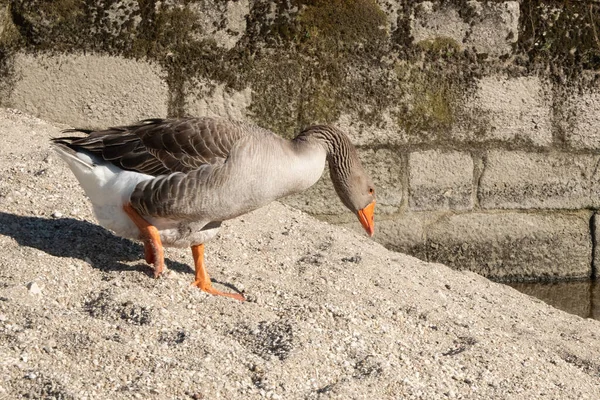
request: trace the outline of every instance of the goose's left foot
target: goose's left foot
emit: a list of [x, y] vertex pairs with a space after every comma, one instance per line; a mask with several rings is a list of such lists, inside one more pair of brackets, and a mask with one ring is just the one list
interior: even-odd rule
[[195, 281], [191, 284], [205, 292], [213, 295], [229, 297], [244, 302], [245, 298], [241, 293], [233, 293], [221, 292], [213, 287], [211, 281], [204, 264], [204, 245], [201, 244], [191, 247], [195, 265]]
[[123, 206], [123, 209], [140, 230], [140, 237], [144, 242], [145, 261], [154, 265], [154, 277], [157, 278], [164, 272], [164, 252], [159, 233], [156, 227], [147, 222], [131, 205], [129, 202]]

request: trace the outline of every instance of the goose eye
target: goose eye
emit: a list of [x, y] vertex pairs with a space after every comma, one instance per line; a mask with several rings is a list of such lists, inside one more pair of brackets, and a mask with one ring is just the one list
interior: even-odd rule
[[374, 193], [374, 189], [373, 188], [369, 188], [369, 194], [373, 195], [372, 194]]

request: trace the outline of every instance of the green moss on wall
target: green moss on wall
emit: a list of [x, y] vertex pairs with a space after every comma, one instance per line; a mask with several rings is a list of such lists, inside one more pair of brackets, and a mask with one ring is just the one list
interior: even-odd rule
[[[252, 109], [258, 121], [284, 132], [291, 132], [308, 123], [333, 121], [348, 103], [345, 99], [349, 81], [355, 86], [357, 80], [347, 78], [352, 65], [360, 65], [365, 47], [373, 52], [380, 52], [387, 35], [384, 29], [385, 16], [374, 0], [334, 1], [296, 1], [288, 9], [280, 4], [277, 15], [267, 31], [263, 29], [272, 10], [268, 7], [256, 7], [257, 34], [252, 36], [252, 28], [242, 41], [243, 45], [230, 51], [217, 47], [214, 41], [198, 39], [202, 34], [197, 15], [190, 7], [194, 2], [180, 1], [170, 5], [154, 0], [140, 0], [135, 3], [128, 3], [63, 0], [56, 1], [38, 0], [13, 0], [15, 12], [25, 49], [48, 51], [93, 51], [135, 58], [145, 57], [159, 62], [166, 71], [171, 95], [169, 115], [178, 116], [185, 114], [185, 99], [193, 79], [201, 77], [224, 83], [229, 87], [238, 90], [251, 83], [256, 94]], [[123, 16], [117, 23], [108, 16], [117, 11]], [[273, 46], [269, 51], [261, 51], [265, 42]]]
[[[368, 118], [377, 116], [370, 111], [391, 94], [388, 86], [367, 87], [378, 81], [372, 72], [379, 67], [379, 61], [389, 49], [389, 38], [385, 28], [386, 16], [374, 0], [331, 1], [327, 0], [296, 0], [290, 9], [280, 9], [272, 24], [261, 37], [253, 36], [252, 24], [249, 28], [247, 48], [255, 50], [255, 43], [264, 41], [271, 44], [273, 50], [267, 54], [257, 49], [248, 65], [248, 77], [256, 94], [251, 109], [256, 120], [263, 125], [288, 135], [309, 124], [334, 122], [343, 111], [353, 111]], [[250, 15], [249, 22], [256, 18], [263, 23], [267, 15]], [[273, 110], [280, 112], [274, 118]]]
[[326, 65], [327, 60], [321, 60], [308, 65], [306, 59], [300, 54], [294, 53], [290, 54], [277, 53], [261, 58], [252, 63], [253, 67], [248, 74], [248, 79], [252, 84], [254, 93], [253, 102], [250, 109], [257, 121], [266, 126], [288, 136], [292, 135], [302, 127], [310, 124], [331, 122], [337, 119], [346, 102], [342, 98], [344, 89], [340, 83], [344, 76], [340, 76], [339, 65]]
[[461, 53], [461, 48], [460, 44], [453, 39], [448, 37], [438, 37], [434, 39], [423, 40], [417, 43], [416, 47], [422, 51], [434, 56], [445, 57], [452, 57]]
[[17, 28], [12, 21], [10, 10], [10, 6], [7, 1], [0, 0], [0, 105], [4, 105], [7, 98], [9, 98], [10, 94], [15, 82], [14, 61], [13, 62], [15, 50], [19, 45], [21, 38]]
[[456, 82], [454, 75], [441, 73], [436, 69], [425, 69], [419, 68], [412, 64], [403, 63], [396, 65], [395, 70], [399, 81], [398, 86], [401, 95], [399, 101], [400, 109], [396, 115], [396, 119], [399, 126], [404, 129], [409, 138], [422, 138], [429, 134], [441, 136], [450, 132], [456, 120], [456, 116], [463, 102], [460, 95], [460, 82]]
[[88, 29], [81, 29], [81, 25], [85, 19], [86, 2], [71, 0], [59, 0], [55, 1], [45, 0], [13, 0], [10, 4], [13, 19], [23, 39], [25, 46], [32, 46], [40, 50], [55, 50], [60, 51], [67, 50], [84, 42], [90, 37], [87, 33]]
[[463, 50], [457, 41], [448, 37], [441, 36], [421, 41], [409, 47], [404, 60], [398, 60], [393, 68], [397, 81], [396, 87], [397, 93], [395, 119], [399, 127], [403, 129], [407, 142], [411, 144], [419, 144], [425, 142], [440, 141], [448, 144], [456, 140], [453, 131], [457, 123], [475, 125], [473, 117], [464, 107], [468, 98], [476, 89], [476, 83], [484, 66], [472, 57], [471, 53]]
[[161, 2], [153, 0], [139, 0], [141, 20], [137, 30], [137, 34], [132, 43], [132, 55], [138, 57], [144, 56], [160, 60], [164, 59], [166, 55], [175, 56], [184, 56], [188, 49], [195, 47], [198, 43], [198, 39], [194, 39], [194, 34], [200, 31], [197, 15], [187, 7], [170, 7]]
[[13, 22], [11, 16], [11, 8], [9, 4], [2, 4], [0, 1], [0, 48], [2, 48], [4, 52], [8, 52], [10, 49], [14, 49], [19, 47], [21, 41], [21, 37], [18, 29]]
[[[401, 109], [398, 119], [401, 126], [414, 137], [430, 132], [448, 131], [455, 121], [456, 93], [462, 81], [454, 76], [461, 68], [460, 45], [451, 39], [442, 37], [414, 45], [408, 40], [405, 44], [410, 50], [394, 48], [386, 28], [386, 16], [375, 0], [297, 0], [272, 4], [268, 2], [254, 4], [247, 19], [247, 29], [236, 48], [228, 50], [218, 47], [214, 41], [199, 39], [202, 35], [196, 12], [192, 10], [193, 1], [181, 0], [169, 5], [155, 0], [139, 0], [135, 2], [106, 2], [63, 0], [11, 0], [14, 7], [13, 17], [18, 23], [24, 49], [50, 51], [93, 51], [135, 58], [145, 57], [160, 63], [167, 73], [166, 78], [170, 88], [169, 115], [182, 116], [186, 109], [185, 101], [195, 82], [207, 79], [222, 83], [236, 91], [251, 85], [253, 92], [253, 102], [249, 110], [258, 123], [289, 137], [308, 124], [335, 122], [343, 112], [356, 116], [363, 122], [376, 125], [382, 118], [382, 111], [399, 104]], [[391, 54], [408, 55], [409, 62], [424, 65], [423, 70], [413, 69], [408, 76], [400, 77], [394, 69], [382, 67], [382, 61]], [[116, 12], [122, 16], [117, 22], [109, 17]], [[442, 65], [435, 66], [439, 59], [443, 59]]]
[[354, 47], [367, 46], [372, 47], [377, 46], [386, 40], [386, 33], [384, 29], [386, 22], [386, 16], [375, 0], [297, 0], [293, 3], [300, 9], [295, 22], [296, 40], [305, 45], [307, 51], [313, 50], [336, 51], [350, 51]]
[[[199, 0], [172, 0], [168, 2], [155, 0], [120, 1], [116, 0], [0, 0], [10, 4], [12, 26], [0, 36], [0, 62], [8, 68], [14, 50], [57, 52], [90, 51], [132, 58], [147, 58], [163, 66], [170, 89], [169, 115], [178, 116], [185, 114], [187, 100], [195, 83], [208, 80], [225, 85], [227, 89], [240, 90], [250, 86], [253, 93], [253, 102], [250, 108], [254, 121], [289, 137], [307, 124], [334, 122], [343, 114], [350, 114], [366, 124], [376, 125], [382, 121], [384, 111], [397, 108], [396, 121], [408, 136], [411, 143], [421, 143], [431, 138], [444, 138], [458, 123], [465, 124], [462, 107], [466, 96], [482, 74], [501, 71], [520, 75], [534, 71], [541, 74], [550, 74], [558, 81], [575, 77], [583, 70], [600, 69], [599, 4], [553, 0], [522, 0], [521, 5], [519, 40], [515, 47], [521, 54], [498, 61], [480, 57], [451, 38], [443, 37], [413, 43], [410, 25], [415, 12], [421, 12], [414, 1], [402, 0], [398, 3], [396, 29], [392, 34], [387, 29], [387, 17], [376, 0], [291, 0], [287, 2], [252, 1], [250, 12], [246, 19], [246, 29], [235, 48], [223, 49], [213, 40], [203, 39], [202, 27], [198, 21], [198, 11], [204, 3]], [[467, 24], [475, 23], [482, 14], [473, 3], [466, 0], [431, 1], [432, 10], [442, 7], [453, 7]]]
[[518, 51], [528, 57], [526, 65], [532, 70], [538, 71], [551, 68], [550, 77], [560, 82], [566, 79], [577, 79], [582, 70], [600, 70], [600, 4], [596, 2], [560, 0], [524, 0], [521, 4], [520, 31], [517, 47]]

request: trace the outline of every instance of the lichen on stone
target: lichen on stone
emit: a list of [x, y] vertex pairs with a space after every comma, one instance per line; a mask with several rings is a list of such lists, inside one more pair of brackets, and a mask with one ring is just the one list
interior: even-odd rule
[[527, 65], [530, 70], [538, 71], [547, 68], [551, 68], [551, 77], [559, 82], [573, 79], [577, 80], [582, 70], [598, 71], [600, 67], [600, 5], [596, 2], [584, 2], [528, 0], [521, 3], [521, 19], [519, 23], [521, 30], [517, 44], [517, 49], [528, 56]]
[[[434, 140], [450, 140], [453, 126], [466, 123], [461, 106], [480, 75], [501, 71], [518, 77], [526, 73], [548, 74], [556, 82], [580, 79], [581, 71], [597, 71], [600, 64], [599, 5], [595, 3], [528, 0], [520, 3], [519, 26], [517, 44], [504, 44], [509, 53], [512, 45], [519, 54], [505, 54], [499, 59], [472, 51], [473, 40], [468, 37], [474, 26], [495, 12], [502, 13], [501, 6], [465, 0], [417, 2], [401, 0], [394, 11], [398, 18], [392, 25], [377, 0], [293, 0], [274, 2], [264, 0], [248, 2], [248, 13], [233, 42], [225, 46], [210, 35], [226, 28], [227, 5], [220, 3], [213, 7], [198, 0], [103, 0], [4, 0], [10, 6], [10, 21], [0, 37], [0, 74], [8, 82], [11, 55], [16, 51], [35, 52], [91, 52], [152, 61], [162, 66], [169, 89], [169, 116], [183, 116], [190, 110], [187, 102], [197, 82], [214, 82], [227, 91], [252, 90], [252, 103], [247, 110], [254, 121], [289, 137], [308, 124], [336, 122], [343, 113], [371, 126], [382, 124], [384, 114], [394, 113], [398, 124], [412, 143]], [[414, 43], [411, 20], [417, 16], [425, 21], [428, 14], [452, 9], [452, 16], [466, 33], [450, 37], [433, 29]], [[208, 6], [213, 14], [203, 19], [198, 14]]]
[[296, 39], [310, 48], [315, 50], [336, 51], [351, 51], [353, 47], [376, 47], [386, 40], [387, 33], [385, 32], [386, 18], [385, 14], [375, 0], [295, 0], [295, 5], [300, 9], [295, 23], [297, 35]]
[[400, 93], [400, 105], [397, 120], [399, 126], [404, 129], [409, 137], [417, 138], [430, 133], [440, 135], [451, 130], [456, 119], [456, 110], [460, 103], [458, 93], [459, 89], [450, 76], [443, 75], [436, 70], [429, 70], [418, 68], [408, 64], [398, 64], [395, 69], [399, 81], [398, 86]]
[[[369, 110], [376, 108], [380, 99], [388, 96], [388, 87], [366, 87], [380, 80], [372, 74], [389, 48], [389, 38], [386, 29], [386, 16], [374, 0], [341, 1], [299, 0], [292, 2], [290, 8], [279, 8], [264, 36], [252, 36], [252, 27], [247, 38], [250, 49], [257, 49], [249, 63], [248, 76], [256, 95], [251, 110], [256, 120], [263, 125], [287, 135], [308, 124], [333, 122], [338, 119], [342, 110], [352, 110], [366, 117], [373, 116]], [[270, 43], [270, 52], [262, 51], [258, 43]], [[263, 22], [265, 17], [252, 15], [251, 20], [258, 18]]]
[[441, 36], [443, 37], [437, 37], [433, 39], [429, 39], [423, 40], [417, 43], [415, 46], [425, 52], [442, 57], [451, 57], [461, 51], [461, 47], [459, 43], [455, 40], [451, 38]]

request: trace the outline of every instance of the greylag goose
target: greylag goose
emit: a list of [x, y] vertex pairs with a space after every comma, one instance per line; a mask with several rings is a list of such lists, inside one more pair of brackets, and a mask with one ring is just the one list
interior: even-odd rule
[[365, 173], [354, 147], [346, 135], [335, 127], [323, 125], [309, 127], [291, 140], [284, 139], [265, 129], [242, 123], [213, 118], [148, 119], [131, 126], [115, 127], [100, 131], [77, 129], [63, 131], [87, 133], [85, 137], [63, 137], [52, 139], [59, 156], [67, 163], [92, 203], [94, 212], [99, 224], [120, 236], [143, 241], [146, 262], [154, 265], [154, 274], [157, 278], [164, 270], [163, 246], [191, 247], [195, 265], [195, 286], [210, 294], [230, 297], [243, 301], [244, 295], [222, 292], [213, 287], [204, 263], [204, 243], [216, 235], [222, 222], [252, 211], [282, 197], [305, 190], [319, 180], [327, 160], [335, 190], [345, 206], [358, 216], [359, 221], [371, 237], [374, 232], [375, 189], [370, 177]]

